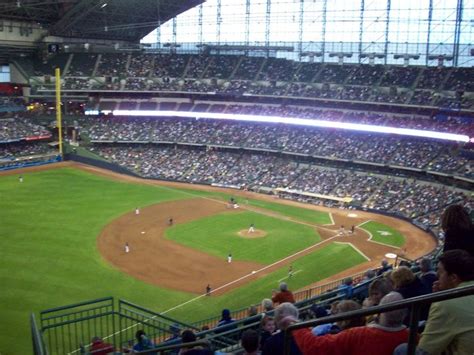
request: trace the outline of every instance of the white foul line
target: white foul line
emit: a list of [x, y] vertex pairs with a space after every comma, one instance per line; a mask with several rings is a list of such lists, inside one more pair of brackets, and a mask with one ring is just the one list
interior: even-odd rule
[[[263, 271], [291, 258], [302, 253], [333, 239], [337, 237], [336, 235], [321, 241], [297, 252], [291, 255], [286, 257], [271, 264], [267, 265], [260, 269], [255, 271], [255, 273], [250, 273], [230, 282], [219, 287], [210, 292], [215, 292], [227, 287], [244, 279]], [[176, 306], [173, 307], [161, 313], [164, 314], [181, 307], [189, 303], [206, 296], [206, 294], [203, 294]]]
[[343, 244], [348, 245], [350, 246], [366, 259], [367, 261], [371, 261], [371, 259], [364, 254], [361, 250], [356, 247], [356, 246], [349, 242], [337, 242], [337, 241], [333, 243], [339, 244]]

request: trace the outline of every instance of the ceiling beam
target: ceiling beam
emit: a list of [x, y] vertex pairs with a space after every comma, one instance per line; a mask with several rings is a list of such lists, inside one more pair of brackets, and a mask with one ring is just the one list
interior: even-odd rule
[[99, 6], [99, 2], [96, 0], [81, 0], [75, 5], [58, 21], [50, 27], [49, 32], [48, 30], [49, 35], [62, 35], [66, 34], [68, 30], [92, 12]]

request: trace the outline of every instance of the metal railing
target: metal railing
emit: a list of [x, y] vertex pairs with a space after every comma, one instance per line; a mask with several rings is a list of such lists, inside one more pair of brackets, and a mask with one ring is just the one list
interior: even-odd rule
[[38, 327], [37, 324], [36, 319], [34, 314], [31, 314], [30, 319], [30, 326], [32, 339], [33, 347], [33, 354], [36, 355], [46, 355], [47, 351], [45, 346], [43, 342], [43, 338], [41, 332]]
[[38, 327], [34, 314], [31, 315], [31, 331], [34, 353], [39, 355], [50, 354], [71, 354], [88, 351], [91, 339], [96, 336], [102, 338], [113, 345], [117, 349], [127, 348], [133, 340], [138, 329], [142, 329], [156, 342], [162, 342], [172, 334], [170, 327], [174, 326], [180, 329], [188, 329], [199, 330], [191, 325], [157, 313], [123, 300], [115, 301], [113, 297], [108, 297], [50, 309], [40, 312], [40, 327]]
[[285, 337], [284, 354], [290, 354], [290, 348], [291, 344], [290, 339], [292, 331], [299, 329], [317, 326], [318, 325], [365, 316], [406, 308], [410, 308], [409, 334], [407, 355], [415, 355], [419, 316], [420, 308], [425, 305], [440, 301], [467, 296], [474, 295], [474, 285], [437, 292], [429, 295], [420, 296], [395, 302], [388, 304], [350, 312], [338, 315], [326, 317], [294, 324], [288, 327], [285, 332]]

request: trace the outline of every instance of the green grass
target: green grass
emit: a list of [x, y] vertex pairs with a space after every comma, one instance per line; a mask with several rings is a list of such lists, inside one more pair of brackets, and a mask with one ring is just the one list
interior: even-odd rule
[[[118, 271], [103, 260], [96, 248], [96, 238], [103, 226], [122, 214], [132, 210], [137, 206], [143, 206], [169, 200], [189, 197], [177, 191], [171, 191], [153, 187], [115, 182], [73, 169], [57, 169], [36, 173], [24, 174], [24, 183], [20, 184], [16, 175], [6, 176], [0, 178], [0, 237], [2, 244], [0, 252], [0, 283], [2, 287], [0, 294], [0, 311], [2, 318], [0, 325], [0, 354], [25, 354], [31, 352], [28, 324], [28, 314], [48, 308], [110, 295], [134, 300], [134, 302], [156, 308], [169, 306], [189, 298], [188, 294], [156, 288]], [[155, 301], [157, 293], [161, 296], [159, 304]]]
[[320, 211], [297, 207], [284, 204], [252, 199], [246, 199], [239, 196], [234, 196], [231, 194], [227, 194], [219, 192], [214, 192], [191, 190], [190, 193], [196, 196], [201, 196], [227, 201], [228, 201], [232, 195], [243, 208], [247, 205], [267, 210], [300, 221], [316, 224], [331, 224], [332, 222], [329, 213]]
[[[118, 182], [70, 168], [63, 168], [24, 174], [24, 183], [18, 183], [18, 175], [0, 177], [0, 274], [1, 291], [0, 296], [0, 354], [31, 354], [28, 314], [50, 308], [108, 296], [125, 299], [158, 312], [163, 311], [194, 298], [194, 294], [169, 290], [147, 284], [119, 271], [104, 260], [96, 248], [96, 239], [103, 227], [122, 214], [132, 211], [138, 206], [142, 207], [170, 200], [187, 199], [191, 197], [188, 192], [162, 187]], [[257, 281], [219, 297], [206, 297], [186, 307], [177, 309], [172, 315], [181, 317], [183, 321], [195, 321], [219, 313], [223, 305], [232, 309], [241, 308], [269, 296], [272, 288], [276, 287], [277, 280], [286, 275], [287, 267]], [[290, 281], [290, 286], [295, 289], [344, 269], [360, 261], [349, 257], [353, 252], [351, 248], [335, 245], [325, 252], [319, 251], [294, 262], [294, 269], [304, 269]], [[285, 221], [277, 225], [303, 231], [301, 236], [285, 239], [285, 248], [282, 255], [315, 242], [318, 238], [313, 231], [310, 237], [307, 227]], [[277, 219], [242, 211], [241, 218], [252, 215], [258, 229], [270, 222], [280, 223]], [[279, 258], [278, 251], [269, 248], [270, 254], [259, 260], [266, 262]], [[272, 238], [285, 238], [276, 229]], [[244, 258], [237, 249], [232, 251], [236, 258]], [[248, 220], [244, 220], [244, 228], [248, 227]], [[236, 238], [241, 244], [247, 241]], [[256, 243], [264, 243], [264, 239]]]
[[[287, 282], [290, 290], [295, 290], [303, 287], [311, 283], [319, 281], [353, 266], [366, 261], [358, 252], [348, 245], [344, 244], [331, 243], [327, 246], [296, 260], [292, 264], [295, 275], [291, 279], [287, 279], [288, 273], [288, 266], [282, 267], [276, 271], [258, 280], [247, 284], [230, 292], [223, 297], [205, 297], [175, 310], [170, 313], [170, 315], [179, 319], [189, 316], [191, 312], [196, 319], [204, 319], [219, 315], [219, 311], [224, 308], [238, 309], [245, 305], [259, 303], [262, 299], [271, 297], [271, 290], [278, 288], [280, 280]], [[214, 310], [214, 314], [209, 313]]]
[[[236, 260], [252, 261], [267, 264], [272, 263], [320, 241], [320, 238], [315, 229], [307, 226], [248, 211], [222, 213], [183, 224], [178, 224], [167, 230], [167, 237], [185, 245], [225, 259], [230, 251]], [[242, 238], [236, 234], [241, 230], [246, 230], [252, 222], [256, 228], [267, 232], [266, 237], [250, 239]]]
[[329, 213], [325, 212], [285, 205], [263, 201], [257, 200], [249, 200], [249, 205], [269, 210], [294, 219], [306, 222], [317, 224], [331, 224], [332, 222]]
[[372, 221], [368, 221], [359, 227], [369, 232], [372, 236], [372, 240], [381, 243], [386, 244], [391, 246], [400, 247], [405, 244], [405, 237], [398, 231], [384, 224], [378, 222]]

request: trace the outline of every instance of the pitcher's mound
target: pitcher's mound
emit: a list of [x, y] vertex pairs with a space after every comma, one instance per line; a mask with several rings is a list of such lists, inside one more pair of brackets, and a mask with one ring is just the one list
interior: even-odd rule
[[245, 238], [258, 238], [265, 237], [267, 234], [268, 233], [262, 230], [256, 229], [254, 230], [256, 231], [248, 233], [248, 229], [242, 229], [244, 230], [240, 230], [238, 233], [239, 236]]

